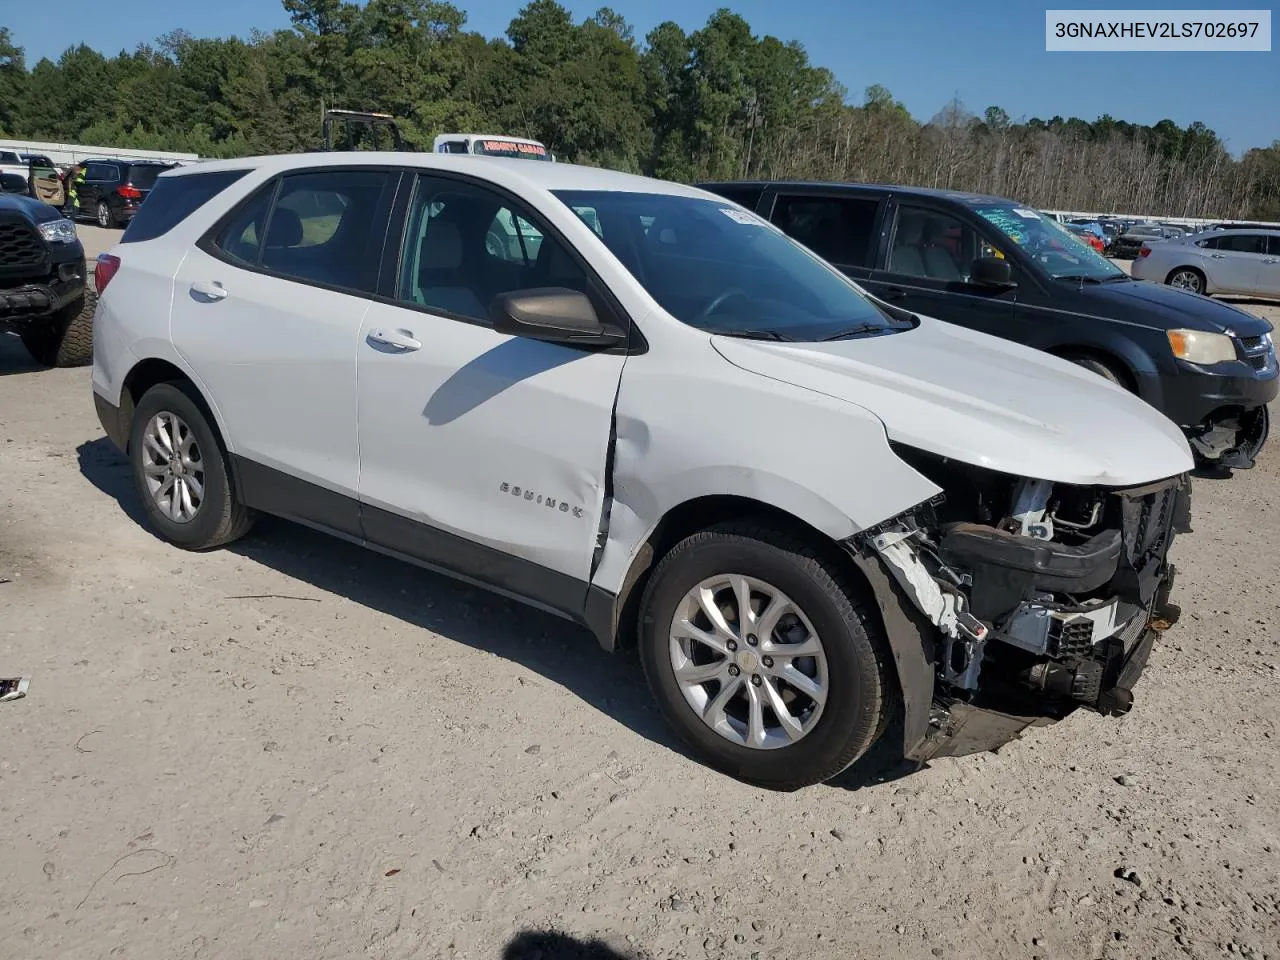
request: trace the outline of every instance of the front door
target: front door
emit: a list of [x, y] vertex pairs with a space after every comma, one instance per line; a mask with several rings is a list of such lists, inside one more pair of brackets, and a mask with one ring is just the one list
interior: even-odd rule
[[[1021, 339], [1016, 319], [1018, 288], [991, 288], [968, 282], [973, 262], [977, 257], [1006, 257], [1006, 252], [972, 224], [945, 209], [917, 202], [893, 204], [887, 247], [878, 266], [862, 284], [876, 296], [904, 309], [1008, 339]], [[1018, 270], [1015, 264], [1013, 277], [1018, 280]]]
[[1280, 234], [1272, 234], [1267, 239], [1268, 244], [1267, 255], [1262, 261], [1257, 284], [1258, 295], [1263, 297], [1280, 298]]
[[252, 505], [358, 537], [356, 351], [362, 322], [374, 292], [390, 204], [399, 173], [372, 169], [329, 168], [291, 173], [266, 184], [243, 202], [186, 256], [175, 277], [171, 327], [174, 346], [185, 357], [220, 416], [237, 465], [245, 498]]
[[535, 212], [482, 184], [423, 174], [416, 177], [395, 283], [384, 289], [394, 302], [373, 304], [365, 318], [358, 343], [360, 496], [365, 533], [369, 541], [565, 613], [582, 607], [606, 500], [606, 477], [613, 408], [626, 355], [585, 350], [504, 335], [493, 330], [488, 307], [501, 292], [538, 287], [567, 287], [591, 294], [599, 312], [607, 309], [584, 265]]

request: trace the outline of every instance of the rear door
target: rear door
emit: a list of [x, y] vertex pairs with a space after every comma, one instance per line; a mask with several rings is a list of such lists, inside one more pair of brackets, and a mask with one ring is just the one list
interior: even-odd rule
[[[1010, 339], [1020, 339], [1020, 328], [1016, 321], [1018, 288], [989, 288], [967, 282], [975, 258], [987, 256], [1006, 257], [993, 232], [950, 208], [912, 197], [893, 201], [888, 212], [888, 237], [876, 264], [863, 284], [878, 297], [897, 306], [969, 328]], [[1020, 280], [1018, 265], [1014, 262], [1014, 280]]]
[[1255, 295], [1260, 293], [1260, 288], [1263, 260], [1268, 258], [1268, 239], [1266, 235], [1249, 233], [1233, 233], [1211, 238], [1204, 244], [1208, 249], [1207, 265], [1210, 287], [1215, 292], [1243, 295]]
[[251, 505], [358, 537], [356, 403], [356, 351], [360, 326], [374, 293], [391, 202], [400, 175], [393, 170], [365, 167], [295, 170], [269, 181], [220, 220], [187, 255], [175, 275], [171, 328], [174, 345], [191, 367], [221, 418], [245, 495]]
[[563, 612], [580, 608], [590, 574], [605, 503], [613, 408], [625, 358], [622, 351], [600, 352], [509, 336], [494, 331], [488, 308], [497, 294], [524, 288], [565, 287], [589, 294], [601, 316], [617, 316], [585, 261], [530, 205], [484, 182], [416, 174], [399, 265], [385, 276], [382, 301], [374, 304], [365, 318], [358, 342], [360, 496], [365, 534], [370, 541]]
[[772, 222], [791, 237], [854, 279], [863, 280], [869, 276], [880, 240], [882, 215], [885, 199], [883, 195], [859, 192], [812, 190], [801, 188], [779, 188], [773, 195], [770, 216]]
[[118, 175], [112, 165], [104, 162], [90, 162], [85, 168], [85, 179], [78, 189], [78, 198], [81, 210], [87, 214], [95, 216], [98, 202], [104, 196], [107, 184], [116, 180]]

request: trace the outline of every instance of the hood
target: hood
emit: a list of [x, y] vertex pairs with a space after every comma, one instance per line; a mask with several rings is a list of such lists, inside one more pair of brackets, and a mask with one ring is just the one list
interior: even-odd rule
[[[1133, 280], [1084, 285], [1079, 292], [1097, 306], [1096, 310], [1099, 314], [1157, 329], [1187, 328], [1221, 333], [1229, 330], [1240, 336], [1259, 336], [1272, 330], [1270, 322], [1227, 303], [1159, 283]], [[1066, 283], [1055, 279], [1054, 284]]]
[[56, 208], [42, 201], [26, 195], [16, 194], [0, 194], [0, 214], [9, 214], [16, 213], [24, 218], [37, 223], [60, 218], [61, 214]]
[[918, 328], [895, 334], [822, 343], [778, 343], [714, 336], [711, 343], [722, 356], [740, 368], [858, 405], [882, 420], [890, 439], [932, 453], [1012, 475], [1083, 485], [1129, 486], [1188, 472], [1194, 464], [1185, 438], [1172, 422], [1134, 395], [1073, 364], [1023, 346], [921, 316]]

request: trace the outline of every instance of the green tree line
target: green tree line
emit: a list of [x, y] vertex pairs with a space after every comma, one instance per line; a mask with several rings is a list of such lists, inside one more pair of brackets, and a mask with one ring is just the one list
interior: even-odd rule
[[1075, 118], [1014, 120], [998, 105], [974, 115], [956, 100], [922, 123], [882, 86], [869, 85], [859, 103], [797, 43], [754, 34], [744, 18], [723, 8], [692, 33], [666, 21], [639, 40], [623, 17], [606, 7], [580, 23], [555, 0], [533, 0], [511, 20], [504, 38], [490, 39], [465, 28], [466, 14], [456, 6], [434, 0], [282, 0], [292, 27], [248, 37], [200, 39], [179, 30], [111, 58], [82, 44], [29, 67], [9, 31], [0, 27], [0, 135], [184, 152], [217, 157], [296, 151], [318, 147], [321, 111], [324, 106], [392, 112], [412, 145], [428, 148], [437, 132], [467, 130], [532, 136], [546, 143], [560, 159], [635, 171], [677, 180], [793, 177], [894, 182], [1006, 194], [1042, 207], [1148, 212], [1166, 215], [1280, 219], [1280, 141], [1234, 159], [1214, 132], [1199, 121], [1183, 128], [1168, 119], [1149, 127], [1104, 116], [1091, 122]]

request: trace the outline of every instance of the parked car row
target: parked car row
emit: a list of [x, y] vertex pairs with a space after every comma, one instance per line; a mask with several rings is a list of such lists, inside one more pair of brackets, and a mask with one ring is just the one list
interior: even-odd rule
[[1197, 234], [1154, 245], [1143, 244], [1130, 271], [1135, 278], [1151, 280], [1200, 294], [1222, 294], [1280, 299], [1280, 229], [1236, 229], [1232, 228]]

